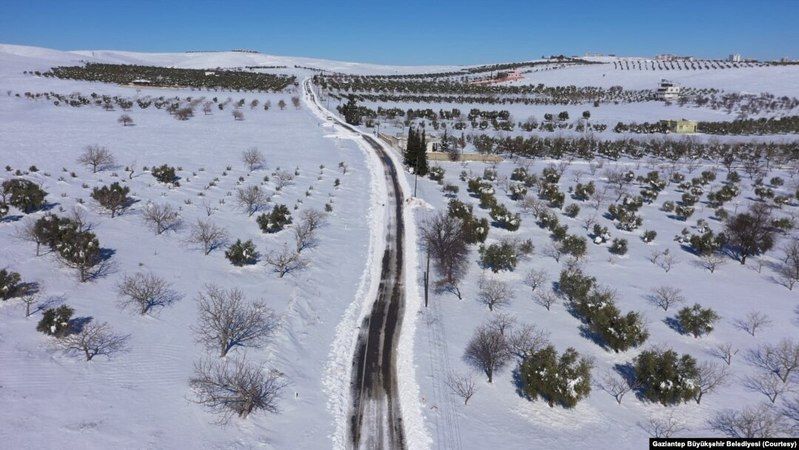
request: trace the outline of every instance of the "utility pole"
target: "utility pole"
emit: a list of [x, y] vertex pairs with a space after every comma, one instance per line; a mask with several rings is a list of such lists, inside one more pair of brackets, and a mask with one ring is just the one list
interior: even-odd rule
[[425, 301], [425, 307], [429, 306], [428, 305], [428, 292], [429, 282], [430, 260], [430, 251], [428, 247], [426, 254], [426, 269], [424, 273], [425, 291], [424, 289]]

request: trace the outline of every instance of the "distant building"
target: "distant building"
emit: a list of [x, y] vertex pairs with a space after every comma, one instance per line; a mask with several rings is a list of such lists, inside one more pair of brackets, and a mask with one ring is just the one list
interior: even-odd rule
[[[382, 139], [403, 152], [407, 149], [407, 134], [399, 132], [395, 135], [380, 132], [378, 136]], [[439, 137], [432, 135], [425, 135], [426, 143], [426, 152], [433, 152], [437, 151], [441, 141]]]
[[657, 98], [661, 100], [669, 101], [679, 99], [681, 91], [681, 87], [675, 83], [668, 80], [662, 79], [656, 92]]
[[741, 62], [742, 60], [742, 56], [739, 54], [730, 54], [727, 59], [730, 62]]
[[131, 84], [138, 86], [147, 86], [151, 84], [151, 81], [146, 79], [136, 79], [132, 81]]
[[693, 61], [696, 59], [692, 56], [683, 56], [672, 54], [667, 53], [663, 54], [659, 54], [655, 56], [655, 61], [662, 61], [666, 62], [671, 61]]
[[684, 119], [674, 120], [665, 121], [669, 131], [680, 134], [688, 134], [697, 132], [697, 128], [698, 122]]

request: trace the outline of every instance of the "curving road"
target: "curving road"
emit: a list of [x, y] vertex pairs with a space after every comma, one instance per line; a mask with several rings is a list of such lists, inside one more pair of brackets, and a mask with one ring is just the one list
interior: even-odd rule
[[387, 190], [386, 245], [382, 259], [381, 276], [377, 297], [373, 301], [370, 313], [364, 319], [360, 328], [353, 361], [351, 388], [351, 410], [349, 420], [349, 440], [352, 448], [382, 449], [405, 449], [405, 441], [397, 389], [396, 350], [404, 310], [403, 253], [404, 226], [402, 221], [404, 198], [399, 182], [396, 166], [382, 145], [375, 139], [340, 120], [321, 106], [308, 79], [304, 83], [304, 93], [329, 120], [360, 136], [377, 154], [382, 164]]

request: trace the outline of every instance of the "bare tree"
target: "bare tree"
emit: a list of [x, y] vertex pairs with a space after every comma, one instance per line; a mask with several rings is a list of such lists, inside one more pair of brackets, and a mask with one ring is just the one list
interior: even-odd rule
[[316, 230], [322, 226], [325, 222], [325, 213], [321, 211], [313, 209], [304, 210], [300, 215], [300, 218], [294, 229], [296, 248], [298, 253], [306, 249], [315, 247], [317, 242], [316, 234]]
[[300, 107], [300, 98], [297, 96], [292, 96], [291, 99], [293, 106], [297, 109], [301, 108]]
[[671, 271], [674, 266], [676, 266], [680, 261], [676, 256], [670, 253], [667, 248], [666, 252], [665, 250], [656, 261], [659, 267], [660, 267], [667, 273]]
[[180, 216], [178, 211], [170, 204], [158, 204], [150, 203], [143, 208], [142, 212], [142, 216], [145, 222], [153, 228], [155, 232], [159, 235], [166, 231], [177, 227], [180, 223]]
[[123, 308], [132, 307], [137, 308], [139, 313], [143, 315], [148, 313], [152, 308], [166, 306], [176, 301], [180, 297], [171, 287], [170, 283], [154, 274], [150, 273], [136, 273], [132, 275], [124, 275], [122, 280], [117, 287], [117, 291], [120, 298], [120, 303]]
[[797, 281], [799, 281], [799, 241], [793, 239], [783, 250], [784, 253], [783, 262], [778, 268], [777, 272], [779, 276], [779, 282], [790, 290], [792, 290]]
[[74, 333], [69, 334], [55, 341], [55, 345], [66, 353], [81, 353], [85, 356], [86, 361], [90, 361], [97, 355], [111, 356], [126, 349], [129, 336], [116, 334], [111, 329], [107, 323], [89, 323], [82, 326], [80, 330]]
[[82, 154], [78, 157], [77, 162], [91, 168], [94, 173], [114, 164], [115, 160], [112, 154], [106, 147], [97, 145], [88, 145], [84, 150]]
[[541, 270], [531, 269], [525, 276], [524, 280], [524, 284], [531, 288], [532, 292], [535, 292], [537, 288], [541, 287], [547, 283], [549, 279], [548, 275], [545, 270]]
[[739, 352], [739, 349], [734, 349], [732, 344], [726, 343], [718, 343], [709, 351], [711, 355], [723, 360], [728, 366], [731, 365], [732, 358]]
[[277, 170], [273, 175], [273, 179], [275, 183], [275, 188], [278, 192], [290, 184], [291, 184], [294, 178], [294, 174], [291, 172], [283, 170]]
[[207, 220], [198, 219], [196, 223], [192, 225], [188, 240], [188, 242], [195, 244], [202, 245], [204, 254], [207, 255], [212, 251], [226, 244], [228, 235], [225, 229]]
[[478, 300], [482, 303], [488, 306], [490, 311], [492, 311], [496, 308], [508, 305], [513, 298], [513, 294], [512, 290], [508, 284], [498, 279], [484, 276], [482, 276], [479, 285]]
[[536, 292], [533, 297], [533, 301], [538, 304], [545, 307], [548, 311], [551, 310], [551, 306], [557, 303], [558, 297], [556, 293], [551, 290], [547, 289], [548, 290]]
[[469, 342], [466, 349], [464, 357], [466, 361], [482, 370], [487, 375], [489, 383], [493, 382], [493, 375], [510, 361], [511, 355], [507, 341], [503, 335], [493, 328], [483, 325], [476, 330], [474, 335]]
[[30, 217], [25, 217], [20, 226], [15, 228], [14, 235], [18, 240], [34, 243], [36, 246], [35, 255], [39, 257], [40, 253], [41, 245], [45, 243], [44, 238], [40, 233], [37, 233], [36, 220]]
[[712, 252], [701, 256], [702, 266], [707, 269], [712, 275], [719, 266], [723, 265], [726, 261], [722, 255], [716, 252]]
[[195, 364], [194, 375], [190, 380], [190, 385], [196, 397], [194, 401], [209, 408], [215, 413], [220, 414], [220, 423], [226, 423], [235, 415], [243, 419], [253, 412], [261, 410], [273, 413], [278, 412], [278, 402], [281, 392], [287, 384], [279, 372], [273, 370], [268, 372], [262, 367], [248, 363], [245, 359], [230, 358], [223, 360], [205, 360]]
[[502, 313], [497, 313], [486, 325], [500, 332], [502, 335], [507, 337], [510, 329], [512, 329], [516, 322], [516, 319], [512, 316], [508, 314]]
[[282, 278], [289, 273], [306, 268], [308, 263], [301, 255], [299, 252], [289, 249], [285, 244], [281, 250], [274, 250], [268, 253], [265, 257], [266, 264], [272, 267], [273, 271], [278, 274], [280, 278]]
[[776, 402], [777, 398], [787, 390], [788, 388], [787, 384], [783, 382], [773, 373], [762, 372], [755, 375], [746, 377], [743, 384], [749, 391], [760, 393], [766, 396], [772, 404]]
[[651, 302], [665, 311], [667, 311], [671, 306], [685, 302], [685, 297], [681, 294], [681, 290], [677, 288], [666, 286], [661, 286], [652, 290], [652, 291], [649, 297]]
[[473, 376], [469, 375], [458, 375], [453, 373], [448, 376], [446, 383], [452, 392], [460, 397], [464, 399], [464, 405], [467, 405], [469, 401], [478, 390]]
[[201, 292], [198, 296], [199, 324], [194, 330], [197, 335], [198, 342], [202, 342], [208, 349], [215, 348], [220, 351], [220, 357], [225, 357], [229, 351], [235, 347], [259, 347], [268, 340], [278, 325], [279, 321], [273, 311], [261, 303], [247, 303], [242, 292], [236, 288], [226, 290], [213, 285], [207, 285], [205, 293]]
[[621, 404], [623, 397], [629, 392], [635, 388], [635, 381], [633, 377], [625, 377], [611, 370], [608, 370], [597, 383], [597, 387], [611, 395], [616, 400], [618, 404]]
[[562, 257], [563, 253], [561, 246], [556, 243], [550, 243], [543, 249], [543, 255], [551, 257], [558, 263], [561, 257]]
[[27, 292], [22, 295], [20, 299], [25, 306], [25, 316], [26, 318], [31, 316], [31, 307], [38, 302], [40, 293], [36, 292], [30, 291], [32, 292]]
[[463, 298], [458, 285], [468, 269], [469, 260], [468, 259], [469, 251], [466, 232], [463, 222], [459, 219], [442, 212], [428, 219], [422, 227], [422, 238], [426, 248], [434, 262], [434, 268], [442, 278], [438, 284], [455, 293], [459, 299]]
[[242, 157], [243, 162], [247, 165], [248, 169], [251, 171], [255, 170], [264, 166], [266, 161], [265, 156], [262, 152], [255, 147], [251, 147], [243, 152]]
[[511, 353], [518, 358], [522, 360], [539, 351], [549, 344], [549, 333], [530, 324], [523, 324], [506, 335], [507, 344]]
[[754, 337], [757, 331], [762, 328], [768, 327], [772, 322], [768, 316], [761, 312], [757, 311], [753, 311], [746, 315], [745, 319], [739, 319], [735, 321], [735, 326], [748, 333]]
[[258, 186], [249, 186], [237, 189], [236, 199], [240, 207], [242, 207], [249, 216], [253, 216], [252, 215], [265, 207], [270, 200], [270, 198], [268, 194]]
[[696, 389], [694, 398], [699, 405], [703, 396], [714, 391], [725, 384], [729, 375], [728, 366], [721, 366], [715, 363], [709, 362], [702, 362], [697, 369], [697, 376], [694, 382]]
[[244, 114], [241, 110], [237, 109], [235, 109], [232, 111], [232, 115], [236, 121], [240, 121], [244, 120]]
[[785, 423], [789, 435], [795, 436], [799, 435], [799, 397], [797, 397], [792, 400], [786, 400], [781, 408], [780, 413]]
[[741, 411], [730, 410], [730, 409], [718, 412], [708, 422], [709, 427], [730, 437], [737, 438], [764, 438], [777, 436], [782, 429], [782, 425], [780, 417], [776, 415], [768, 405], [762, 404], [754, 407], [747, 407]]
[[783, 383], [787, 383], [791, 378], [799, 369], [799, 344], [786, 338], [782, 340], [776, 345], [768, 344], [763, 345], [756, 349], [751, 351], [748, 356], [751, 363], [767, 372], [775, 374]]
[[682, 421], [674, 417], [674, 413], [670, 413], [662, 417], [650, 416], [647, 422], [642, 423], [638, 422], [638, 426], [648, 433], [652, 438], [669, 438], [674, 436], [678, 433], [687, 429]]

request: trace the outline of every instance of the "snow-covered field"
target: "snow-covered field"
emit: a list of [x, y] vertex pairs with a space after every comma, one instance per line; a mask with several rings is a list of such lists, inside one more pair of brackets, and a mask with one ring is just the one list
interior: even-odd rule
[[[304, 101], [295, 109], [289, 98], [303, 95], [299, 86], [275, 94], [130, 87], [32, 76], [22, 72], [92, 62], [160, 65], [184, 68], [204, 68], [282, 65], [300, 81], [316, 73], [294, 65], [357, 74], [392, 74], [460, 70], [452, 66], [396, 67], [235, 52], [152, 54], [111, 51], [67, 52], [0, 44], [0, 182], [13, 178], [17, 169], [47, 190], [52, 213], [67, 215], [76, 207], [86, 214], [103, 248], [112, 249], [110, 273], [83, 284], [52, 255], [34, 256], [34, 244], [16, 238], [23, 219], [16, 209], [0, 224], [0, 267], [20, 273], [24, 281], [40, 284], [42, 307], [70, 304], [78, 317], [106, 323], [129, 338], [128, 352], [87, 362], [52, 348], [52, 339], [35, 330], [41, 311], [26, 319], [22, 302], [14, 299], [0, 303], [0, 448], [344, 448], [351, 356], [379, 263], [384, 202], [378, 164], [350, 134], [333, 125]], [[420, 265], [406, 274], [407, 310], [399, 345], [400, 396], [409, 442], [420, 448], [569, 448], [590, 440], [596, 448], [641, 448], [649, 435], [638, 424], [671, 413], [684, 423], [683, 435], [714, 435], [705, 422], [716, 411], [761, 403], [766, 397], [743, 387], [742, 379], [757, 372], [743, 357], [750, 348], [799, 335], [796, 293], [777, 283], [778, 249], [743, 265], [729, 259], [712, 275], [672, 238], [704, 217], [716, 232], [724, 226], [701, 201], [688, 222], [676, 221], [658, 208], [664, 201], [681, 199], [674, 183], [666, 187], [654, 204], [642, 206], [643, 226], [633, 233], [616, 230], [604, 216], [608, 203], [597, 209], [568, 198], [577, 177], [604, 186], [603, 170], [619, 165], [640, 175], [663, 166], [634, 161], [609, 162], [592, 176], [585, 161], [573, 161], [559, 182], [568, 203], [581, 204], [578, 218], [559, 217], [573, 235], [587, 236], [583, 221], [592, 216], [629, 244], [628, 255], [613, 258], [605, 245], [589, 243], [583, 269], [602, 285], [616, 289], [620, 310], [642, 312], [651, 335], [643, 347], [620, 353], [609, 352], [581, 334], [579, 321], [559, 302], [549, 311], [534, 302], [522, 279], [531, 268], [544, 270], [555, 282], [564, 264], [544, 254], [551, 237], [528, 215], [522, 215], [522, 227], [514, 233], [491, 227], [488, 243], [510, 235], [532, 240], [536, 252], [520, 261], [515, 271], [492, 275], [512, 285], [514, 300], [494, 313], [475, 299], [482, 271], [474, 245], [461, 301], [451, 294], [431, 292], [430, 305], [415, 312], [422, 291], [423, 249], [413, 244], [417, 230], [407, 231], [406, 259]], [[642, 401], [630, 393], [621, 404], [596, 387], [575, 409], [549, 408], [544, 401], [529, 401], [517, 392], [514, 362], [498, 373], [492, 383], [463, 360], [464, 348], [476, 328], [501, 312], [545, 330], [559, 352], [571, 346], [594, 359], [594, 378], [653, 345], [667, 346], [703, 361], [719, 361], [709, 353], [716, 344], [728, 343], [741, 351], [732, 361], [728, 383], [702, 400], [669, 408]], [[209, 355], [192, 330], [197, 321], [196, 295], [208, 284], [241, 289], [249, 301], [261, 300], [280, 317], [280, 327], [265, 347], [232, 352], [280, 373], [287, 382], [276, 414], [260, 413], [219, 426], [214, 415], [193, 402], [188, 383], [195, 362]], [[186, 240], [192, 223], [205, 218], [226, 229], [231, 239], [252, 239], [262, 255], [293, 241], [292, 229], [265, 235], [235, 201], [236, 188], [259, 185], [272, 194], [271, 204], [286, 204], [296, 219], [303, 210], [332, 207], [315, 248], [307, 250], [308, 268], [280, 278], [263, 263], [235, 268], [219, 249], [207, 255]], [[691, 72], [614, 71], [611, 64], [526, 73], [524, 83], [652, 89], [662, 77], [693, 87], [799, 96], [799, 66]], [[181, 121], [156, 108], [106, 111], [97, 106], [71, 107], [14, 95], [28, 91], [111, 95], [245, 100], [243, 121], [234, 120], [229, 108]], [[516, 121], [567, 110], [574, 119], [587, 109], [598, 122], [649, 121], [682, 117], [697, 120], [730, 120], [724, 112], [650, 102], [613, 105], [473, 105], [484, 110], [509, 109]], [[646, 299], [652, 288], [663, 285], [681, 287], [688, 302], [713, 308], [722, 317], [711, 335], [695, 338], [677, 333], [666, 321], [676, 312], [659, 310]], [[167, 278], [181, 298], [145, 317], [119, 307], [116, 286], [124, 274], [151, 272]], [[128, 185], [136, 203], [113, 219], [89, 197], [92, 189], [118, 181]], [[434, 181], [418, 179], [418, 197], [404, 210], [418, 222], [446, 207], [448, 200]], [[148, 203], [169, 204], [180, 210], [184, 226], [157, 236], [142, 220], [142, 211]], [[472, 204], [478, 217], [489, 217], [467, 193], [459, 172], [482, 176], [485, 163], [444, 163], [445, 182], [460, 186], [459, 199]], [[95, 173], [75, 161], [85, 146], [104, 145], [115, 155], [117, 167]], [[448, 375], [474, 374], [478, 390], [467, 406], [446, 385]], [[753, 337], [735, 324], [753, 310], [765, 312], [773, 323]], [[181, 187], [168, 188], [142, 168], [163, 164], [177, 167]], [[266, 168], [249, 171], [241, 160], [242, 151], [255, 146], [266, 155]], [[653, 251], [669, 250], [680, 261], [668, 273], [648, 260]], [[742, 194], [725, 207], [743, 210], [754, 201], [750, 180], [744, 176]], [[786, 179], [778, 194], [793, 195], [799, 182], [785, 167], [770, 172]], [[276, 192], [273, 173], [279, 168], [298, 173], [291, 184]], [[401, 107], [469, 109], [463, 105], [397, 104]], [[497, 199], [515, 212], [520, 207], [498, 188]], [[706, 165], [698, 170], [719, 169], [718, 178], [705, 192], [722, 185], [725, 169]], [[643, 229], [658, 231], [655, 242], [647, 244], [638, 237]], [[507, 160], [496, 167], [500, 175], [509, 175], [516, 165]], [[774, 214], [796, 218], [795, 201]], [[272, 109], [249, 108], [251, 100], [271, 101]], [[538, 174], [553, 161], [536, 161], [529, 172]], [[125, 112], [135, 123], [125, 127], [116, 121]], [[779, 237], [777, 249], [796, 236], [790, 233]], [[415, 179], [407, 173], [405, 191], [412, 191]], [[128, 181], [125, 166], [135, 166], [134, 176]], [[289, 104], [283, 111], [275, 106], [281, 99]]]

